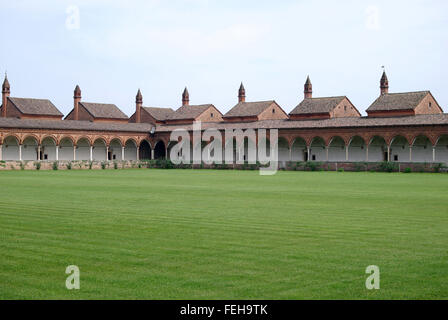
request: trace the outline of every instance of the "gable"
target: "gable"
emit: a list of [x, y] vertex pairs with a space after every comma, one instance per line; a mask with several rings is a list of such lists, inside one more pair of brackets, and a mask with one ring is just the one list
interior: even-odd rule
[[286, 119], [289, 117], [288, 116], [284, 110], [275, 102], [274, 101], [271, 105], [258, 115], [258, 120], [271, 120]]

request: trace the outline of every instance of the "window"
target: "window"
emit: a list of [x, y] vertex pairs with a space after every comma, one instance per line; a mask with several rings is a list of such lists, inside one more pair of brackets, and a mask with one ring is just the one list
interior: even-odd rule
[[429, 104], [429, 109], [431, 109], [432, 105], [430, 101]]
[[275, 109], [272, 109], [272, 113], [274, 114], [275, 113]]
[[214, 116], [214, 114], [212, 113], [210, 115], [212, 119]]
[[347, 106], [344, 106], [344, 111], [347, 111]]
[[398, 161], [398, 155], [394, 155], [394, 161]]
[[316, 155], [312, 155], [312, 160], [315, 161], [316, 159]]

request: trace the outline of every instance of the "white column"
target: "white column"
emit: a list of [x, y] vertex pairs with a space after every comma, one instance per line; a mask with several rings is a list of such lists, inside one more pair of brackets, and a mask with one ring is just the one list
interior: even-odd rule
[[329, 146], [325, 146], [326, 152], [326, 160], [328, 163], [329, 159]]
[[137, 160], [139, 160], [139, 148], [137, 145], [136, 152], [137, 156]]
[[307, 147], [307, 161], [310, 161], [311, 157], [310, 152], [311, 151], [310, 147]]
[[108, 158], [109, 152], [109, 146], [106, 146], [106, 160], [109, 161], [109, 156]]
[[292, 159], [292, 145], [289, 149], [289, 160], [291, 163]]
[[435, 162], [436, 154], [436, 148], [434, 145], [432, 148], [432, 161]]
[[152, 150], [151, 148], [151, 159], [154, 160], [154, 153], [155, 153], [153, 148]]
[[19, 161], [22, 161], [22, 144], [19, 144]]
[[390, 162], [390, 147], [388, 144], [387, 149], [387, 161]]
[[370, 161], [369, 160], [369, 145], [366, 145], [366, 162]]
[[345, 146], [346, 152], [346, 160], [348, 163], [349, 157], [349, 147], [347, 146]]
[[60, 160], [59, 159], [59, 145], [56, 145], [56, 161]]
[[409, 161], [412, 162], [412, 146], [409, 146]]
[[125, 148], [126, 147], [122, 146], [122, 159], [120, 160], [124, 161], [125, 159]]
[[91, 145], [90, 144], [89, 151], [90, 152], [89, 157], [90, 161], [93, 161], [93, 146]]
[[41, 159], [41, 145], [38, 145], [37, 152], [37, 160], [40, 161]]
[[75, 162], [76, 158], [76, 146], [73, 146], [73, 159]]

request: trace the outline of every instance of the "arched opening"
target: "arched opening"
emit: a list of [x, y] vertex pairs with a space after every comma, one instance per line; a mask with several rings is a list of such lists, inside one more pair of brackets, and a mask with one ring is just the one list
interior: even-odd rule
[[326, 161], [326, 157], [325, 142], [322, 137], [316, 137], [312, 139], [310, 146], [310, 151], [309, 160], [312, 161]]
[[137, 160], [137, 146], [136, 142], [132, 139], [130, 139], [126, 141], [125, 146], [125, 160]]
[[331, 140], [328, 147], [328, 160], [336, 162], [341, 161], [346, 161], [346, 153], [345, 144], [344, 140], [340, 137], [336, 136], [331, 139]]
[[17, 138], [13, 136], [9, 136], [4, 139], [3, 144], [2, 156], [3, 160], [19, 160], [20, 155], [19, 154], [19, 142]]
[[412, 156], [410, 152], [409, 144], [406, 138], [402, 136], [396, 136], [391, 140], [390, 151], [390, 161], [399, 162], [406, 162], [411, 161]]
[[51, 137], [46, 137], [42, 140], [41, 149], [41, 158], [39, 159], [46, 161], [52, 161], [56, 160], [56, 141]]
[[423, 135], [418, 135], [414, 140], [412, 147], [412, 161], [415, 162], [432, 162], [433, 160], [433, 156], [432, 145], [428, 137], [427, 137]]
[[59, 144], [59, 160], [73, 160], [73, 142], [70, 138], [66, 137], [62, 139], [61, 140]]
[[435, 151], [435, 161], [437, 162], [448, 163], [448, 135], [444, 135], [440, 137], [439, 137], [436, 144]]
[[98, 161], [103, 161], [107, 160], [107, 149], [106, 142], [101, 138], [99, 138], [95, 140], [93, 144], [93, 160]]
[[281, 166], [285, 166], [285, 162], [290, 161], [290, 151], [288, 142], [285, 138], [281, 137], [278, 140], [278, 161], [279, 161]]
[[90, 160], [90, 144], [88, 139], [86, 138], [82, 138], [77, 141], [76, 152], [76, 160]]
[[38, 160], [38, 142], [36, 138], [31, 136], [27, 136], [29, 137], [26, 137], [22, 144], [22, 160]]
[[387, 161], [388, 157], [387, 152], [387, 145], [384, 138], [383, 138], [379, 136], [374, 136], [371, 140], [369, 144], [368, 157], [368, 161], [371, 162], [378, 162]]
[[348, 149], [348, 156], [349, 156], [348, 160], [352, 162], [359, 162], [366, 161], [366, 147], [364, 139], [359, 136], [355, 136], [351, 138]]
[[291, 149], [291, 160], [294, 161], [307, 161], [307, 148], [306, 141], [302, 138], [298, 137], [293, 141]]
[[151, 147], [148, 141], [147, 140], [143, 140], [140, 144], [139, 149], [139, 160], [150, 160], [151, 158]]
[[165, 143], [161, 140], [157, 142], [154, 149], [154, 159], [165, 159], [166, 157], [166, 152]]
[[111, 160], [123, 160], [122, 157], [122, 148], [121, 141], [117, 138], [113, 139], [112, 139], [110, 143], [109, 150], [108, 159]]

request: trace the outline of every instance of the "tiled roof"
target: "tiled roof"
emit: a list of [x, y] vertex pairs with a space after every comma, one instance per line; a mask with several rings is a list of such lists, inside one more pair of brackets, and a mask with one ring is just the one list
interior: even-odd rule
[[[382, 118], [364, 117], [336, 118], [317, 120], [268, 120], [252, 122], [239, 122], [235, 123], [227, 122], [202, 123], [202, 129], [212, 128], [221, 129], [231, 128], [238, 129], [256, 128], [275, 129], [313, 129], [336, 128], [378, 127], [403, 126], [448, 125], [448, 114], [429, 114], [427, 115], [421, 115], [401, 117], [386, 117]], [[0, 128], [46, 129], [65, 130], [117, 131], [126, 132], [137, 132], [146, 133], [151, 131], [152, 125], [145, 123], [108, 123], [68, 120], [38, 120], [30, 119], [0, 118]], [[192, 125], [161, 125], [156, 127], [156, 132], [169, 132], [177, 128], [192, 129]]]
[[274, 100], [269, 100], [269, 101], [247, 102], [240, 102], [236, 105], [223, 116], [224, 117], [244, 117], [257, 116], [265, 110], [275, 102]]
[[24, 114], [35, 115], [58, 116], [64, 116], [53, 104], [50, 100], [44, 99], [21, 98], [9, 97], [8, 99], [15, 105], [20, 112]]
[[0, 128], [17, 128], [32, 129], [77, 130], [105, 131], [116, 132], [116, 131], [123, 132], [130, 132], [145, 133], [150, 132], [153, 125], [146, 123], [128, 123], [98, 122], [67, 120], [42, 120], [28, 119], [6, 118], [0, 118]]
[[83, 106], [94, 118], [98, 118], [121, 119], [128, 119], [127, 115], [125, 114], [114, 104], [91, 103], [87, 102], [80, 102], [79, 104]]
[[[268, 129], [314, 129], [337, 128], [381, 127], [387, 127], [394, 126], [398, 127], [403, 126], [448, 125], [448, 114], [431, 114], [427, 115], [421, 115], [402, 117], [386, 117], [382, 118], [364, 117], [358, 117], [334, 118], [318, 120], [290, 120], [286, 119], [278, 120], [267, 120], [252, 122], [240, 122], [234, 123], [228, 122], [206, 123], [202, 123], [202, 130], [210, 128], [219, 129], [246, 129], [250, 128], [255, 129], [261, 128]], [[171, 131], [177, 128], [182, 128], [188, 130], [192, 130], [192, 125], [161, 125], [156, 127], [156, 132], [162, 132]]]
[[143, 107], [144, 110], [151, 115], [154, 119], [159, 120], [166, 120], [170, 115], [174, 113], [174, 110], [170, 108], [149, 107], [148, 107]]
[[289, 114], [315, 114], [330, 113], [346, 96], [340, 96], [338, 97], [333, 97], [311, 98], [306, 98], [297, 106]]
[[206, 104], [202, 105], [188, 105], [182, 106], [168, 116], [167, 120], [175, 120], [194, 119], [196, 118], [209, 108], [215, 106], [212, 104]]
[[421, 91], [417, 92], [399, 93], [384, 94], [378, 97], [367, 110], [367, 112], [372, 111], [381, 111], [404, 110], [411, 110], [415, 109], [418, 105], [430, 92], [428, 91]]

